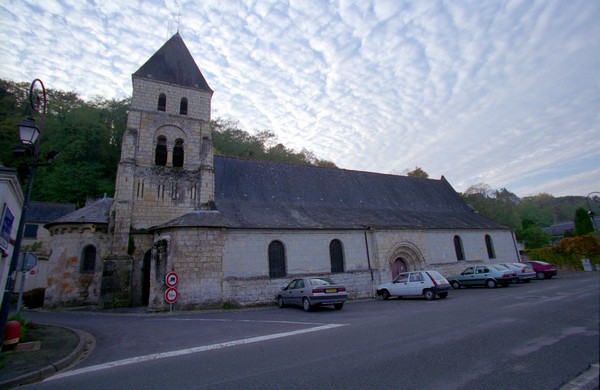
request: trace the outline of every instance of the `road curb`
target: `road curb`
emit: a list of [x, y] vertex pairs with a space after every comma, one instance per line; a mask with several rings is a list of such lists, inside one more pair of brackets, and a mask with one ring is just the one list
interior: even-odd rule
[[600, 372], [600, 367], [599, 363], [592, 363], [590, 367], [575, 378], [564, 385], [559, 390], [587, 390], [598, 389], [599, 384]]
[[96, 343], [95, 338], [90, 334], [84, 331], [64, 326], [55, 325], [53, 324], [52, 326], [60, 327], [71, 331], [77, 334], [79, 340], [78, 344], [70, 354], [54, 363], [40, 369], [0, 383], [0, 389], [8, 389], [23, 385], [41, 381], [53, 375], [74, 365], [89, 355], [95, 347]]

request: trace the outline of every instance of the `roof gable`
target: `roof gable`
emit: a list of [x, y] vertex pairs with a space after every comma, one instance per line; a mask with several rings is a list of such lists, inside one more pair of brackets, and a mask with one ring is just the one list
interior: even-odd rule
[[141, 67], [133, 74], [133, 76], [161, 81], [187, 87], [198, 89], [213, 93], [180, 35], [176, 33]]

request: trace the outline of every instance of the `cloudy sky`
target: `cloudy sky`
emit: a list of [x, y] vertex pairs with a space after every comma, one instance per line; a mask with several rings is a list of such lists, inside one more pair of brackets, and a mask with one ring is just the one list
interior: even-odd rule
[[283, 144], [298, 151], [305, 147], [342, 168], [387, 173], [402, 173], [419, 165], [434, 179], [444, 175], [457, 191], [465, 191], [469, 186], [484, 183], [493, 188], [506, 188], [521, 197], [546, 192], [555, 196], [584, 195], [600, 189], [600, 0], [497, 1], [493, 0], [386, 0], [193, 0], [72, 0], [0, 0], [0, 78], [18, 81], [43, 80], [47, 88], [79, 92], [82, 97], [124, 98], [131, 95], [131, 75], [178, 30], [214, 92], [212, 117], [238, 120], [245, 131], [272, 130]]

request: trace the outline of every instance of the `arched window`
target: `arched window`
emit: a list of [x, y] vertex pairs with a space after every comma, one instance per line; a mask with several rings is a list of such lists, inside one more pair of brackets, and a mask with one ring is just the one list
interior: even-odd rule
[[335, 239], [330, 242], [329, 251], [330, 251], [331, 271], [333, 273], [340, 273], [344, 272], [344, 261], [343, 250], [342, 245], [340, 240]]
[[184, 150], [183, 145], [184, 141], [182, 139], [178, 139], [175, 141], [175, 145], [173, 151], [173, 167], [182, 167], [184, 162]]
[[269, 263], [269, 276], [272, 278], [280, 278], [286, 276], [285, 263], [285, 253], [283, 244], [279, 241], [274, 241], [270, 243], [268, 251]]
[[164, 93], [160, 93], [158, 101], [158, 105], [157, 109], [160, 111], [166, 111], [166, 96]]
[[157, 143], [155, 153], [155, 165], [159, 165], [162, 166], [166, 165], [167, 159], [167, 144], [166, 146], [167, 141], [166, 137], [162, 136], [158, 136]]
[[183, 115], [187, 115], [188, 111], [188, 99], [185, 97], [183, 97], [180, 102], [180, 114]]
[[496, 257], [492, 239], [490, 235], [486, 235], [485, 237], [485, 241], [488, 255], [489, 259], [495, 259]]
[[96, 255], [96, 249], [93, 245], [85, 246], [82, 252], [80, 266], [80, 273], [92, 273], [95, 271]]
[[454, 238], [454, 243], [456, 254], [457, 260], [460, 261], [465, 260], [464, 252], [463, 247], [462, 240], [459, 235], [455, 235]]

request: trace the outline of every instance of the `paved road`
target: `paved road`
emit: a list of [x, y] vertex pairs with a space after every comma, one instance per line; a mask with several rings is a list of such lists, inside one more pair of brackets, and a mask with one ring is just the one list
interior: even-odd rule
[[296, 308], [161, 314], [147, 314], [130, 310], [120, 313], [70, 311], [27, 313], [34, 321], [66, 325], [89, 332], [96, 337], [97, 347], [90, 356], [71, 370], [28, 388], [51, 389], [77, 388], [96, 389], [158, 388], [163, 389], [201, 388], [246, 389], [313, 388], [508, 389], [519, 388], [556, 389], [599, 360], [600, 282], [599, 273], [564, 274], [555, 279], [495, 289], [476, 288], [451, 291], [448, 299], [431, 301], [416, 299], [349, 302], [343, 310], [323, 309], [308, 313]]

